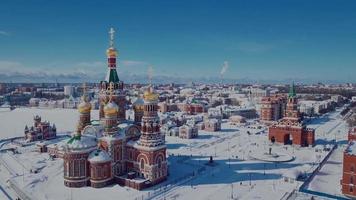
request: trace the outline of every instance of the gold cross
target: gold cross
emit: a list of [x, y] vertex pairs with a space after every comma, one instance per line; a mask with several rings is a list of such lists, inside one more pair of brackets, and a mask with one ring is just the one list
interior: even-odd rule
[[110, 36], [110, 47], [113, 47], [114, 45], [114, 34], [115, 32], [113, 28], [110, 28], [109, 34]]
[[109, 95], [109, 101], [113, 100], [112, 99], [112, 97], [114, 90], [114, 84], [115, 83], [111, 82], [109, 84], [108, 91], [109, 89], [109, 93], [110, 97]]

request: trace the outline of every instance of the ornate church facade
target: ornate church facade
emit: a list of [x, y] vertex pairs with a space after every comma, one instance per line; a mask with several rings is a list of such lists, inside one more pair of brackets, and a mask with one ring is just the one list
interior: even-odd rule
[[159, 120], [157, 113], [158, 105], [158, 96], [150, 85], [144, 93], [143, 100], [139, 101], [134, 105], [134, 109], [137, 114], [133, 122], [125, 119], [125, 109], [126, 103], [123, 82], [119, 80], [116, 69], [116, 62], [117, 52], [113, 44], [114, 34], [114, 30], [110, 29], [110, 46], [107, 51], [108, 61], [108, 72], [105, 80], [100, 83], [100, 99], [99, 120], [91, 120], [91, 106], [85, 94], [83, 94], [82, 101], [78, 107], [79, 115], [79, 119], [77, 129], [70, 139], [64, 142], [59, 149], [63, 152], [64, 168], [64, 184], [69, 187], [80, 187], [89, 186], [99, 188], [115, 183], [140, 190], [166, 180], [168, 172], [165, 139], [160, 133]]

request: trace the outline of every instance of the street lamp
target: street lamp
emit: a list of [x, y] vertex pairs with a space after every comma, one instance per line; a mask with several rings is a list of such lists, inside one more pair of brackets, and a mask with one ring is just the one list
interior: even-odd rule
[[249, 173], [249, 184], [251, 187], [251, 173]]
[[265, 174], [266, 164], [264, 162], [264, 176]]
[[231, 199], [233, 199], [233, 183], [231, 183]]

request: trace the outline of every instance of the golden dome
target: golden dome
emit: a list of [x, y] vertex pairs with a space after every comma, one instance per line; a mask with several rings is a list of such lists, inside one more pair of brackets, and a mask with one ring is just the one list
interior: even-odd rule
[[83, 96], [82, 101], [78, 106], [78, 111], [81, 113], [90, 113], [91, 109], [91, 105], [88, 101], [86, 97], [84, 97]]
[[119, 108], [115, 102], [110, 101], [110, 102], [105, 105], [104, 108], [104, 112], [105, 116], [116, 116], [119, 110]]
[[145, 91], [143, 96], [145, 101], [157, 101], [158, 99], [158, 94], [154, 93], [152, 86], [149, 86], [148, 90]]
[[144, 102], [142, 98], [139, 97], [132, 103], [134, 110], [139, 111], [143, 111], [144, 107]]
[[117, 50], [113, 47], [111, 47], [107, 49], [106, 53], [108, 57], [116, 57], [118, 54]]

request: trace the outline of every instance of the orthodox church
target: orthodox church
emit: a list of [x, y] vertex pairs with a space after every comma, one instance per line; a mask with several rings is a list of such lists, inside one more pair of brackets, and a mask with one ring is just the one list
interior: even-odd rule
[[105, 80], [100, 83], [100, 95], [99, 120], [91, 120], [91, 106], [85, 93], [83, 95], [81, 102], [78, 107], [79, 115], [79, 119], [76, 131], [62, 146], [61, 150], [62, 152], [61, 156], [64, 161], [64, 184], [69, 187], [82, 187], [89, 186], [98, 188], [117, 183], [124, 186], [128, 186], [140, 190], [166, 180], [168, 169], [166, 155], [166, 148], [164, 136], [160, 133], [159, 120], [157, 113], [158, 107], [158, 96], [151, 85], [144, 91], [143, 99], [134, 104], [135, 116], [134, 121], [129, 121], [125, 119], [125, 108], [126, 104], [125, 93], [123, 83], [118, 77], [116, 69], [116, 58], [118, 53], [114, 46], [114, 31], [111, 27], [110, 32], [110, 46], [107, 51], [108, 63], [108, 71]]

